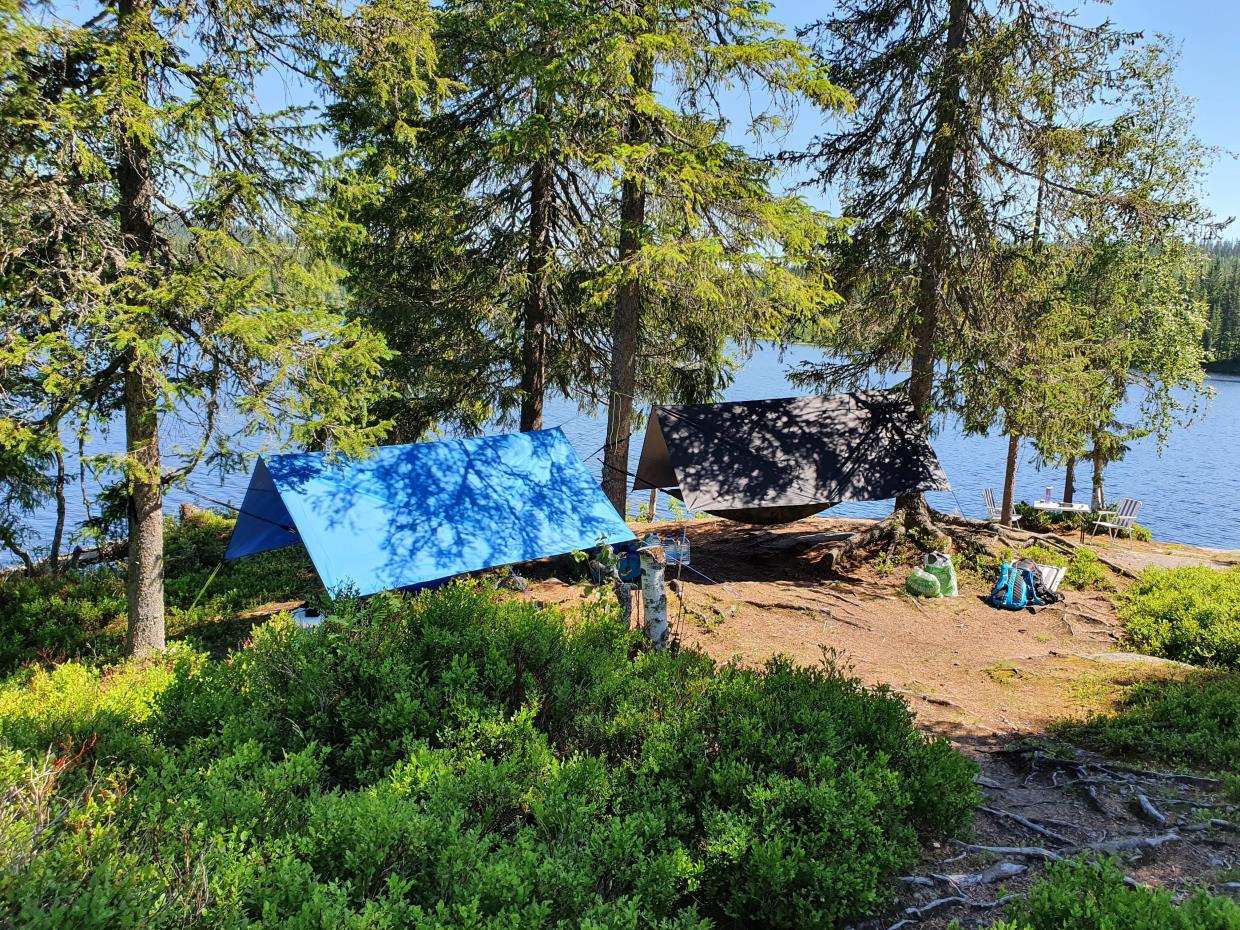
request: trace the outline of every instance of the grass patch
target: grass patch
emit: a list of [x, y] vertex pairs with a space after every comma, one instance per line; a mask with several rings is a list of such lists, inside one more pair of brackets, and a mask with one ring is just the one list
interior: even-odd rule
[[[237, 618], [239, 613], [267, 603], [318, 596], [323, 590], [303, 549], [295, 547], [224, 563], [199, 603], [190, 607], [223, 556], [234, 521], [202, 510], [181, 522], [167, 521], [165, 547], [165, 594], [168, 637], [190, 639], [196, 646], [222, 652], [244, 638], [254, 621]], [[56, 576], [27, 576], [15, 573], [0, 577], [0, 676], [29, 661], [48, 665], [74, 658], [113, 661], [119, 658], [125, 627], [125, 571], [117, 566], [106, 565]]]
[[341, 618], [306, 632], [282, 617], [254, 629], [252, 645], [220, 662], [180, 646], [155, 663], [23, 669], [0, 687], [0, 793], [13, 801], [0, 812], [0, 906], [17, 926], [187, 927], [649, 927], [704, 930], [708, 925], [831, 928], [868, 915], [888, 901], [891, 877], [917, 860], [921, 842], [963, 828], [976, 802], [975, 766], [944, 742], [918, 733], [906, 704], [885, 689], [868, 689], [830, 664], [808, 670], [778, 659], [758, 670], [721, 666], [694, 652], [655, 654], [599, 606], [570, 618], [476, 587], [457, 585], [412, 599], [387, 596], [338, 605]]
[[1080, 860], [1051, 865], [1046, 876], [1033, 884], [1026, 896], [1009, 907], [1007, 919], [992, 924], [990, 930], [1147, 930], [1240, 930], [1240, 905], [1230, 899], [1200, 892], [1179, 903], [1168, 890], [1144, 887], [1134, 888], [1125, 884], [1123, 873], [1115, 863], [1107, 861], [1097, 865]]
[[1060, 734], [1096, 749], [1123, 756], [1155, 759], [1171, 765], [1185, 765], [1218, 772], [1240, 772], [1240, 674], [1200, 672], [1182, 681], [1144, 681], [1128, 687], [1116, 712], [1094, 716], [1082, 723], [1065, 723], [1056, 728]]
[[1201, 566], [1167, 569], [1148, 569], [1124, 592], [1119, 605], [1121, 618], [1125, 623], [1128, 640], [1133, 648], [1145, 653], [1195, 664], [1240, 670], [1240, 568], [1222, 570]]

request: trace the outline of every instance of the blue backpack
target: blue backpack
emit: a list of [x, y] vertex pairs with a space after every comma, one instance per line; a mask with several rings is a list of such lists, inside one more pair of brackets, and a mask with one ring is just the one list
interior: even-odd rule
[[1004, 562], [1001, 567], [999, 577], [989, 597], [989, 603], [995, 608], [1011, 610], [1021, 610], [1030, 606], [1043, 606], [1046, 602], [1039, 597], [1037, 591], [1037, 580], [1029, 568]]

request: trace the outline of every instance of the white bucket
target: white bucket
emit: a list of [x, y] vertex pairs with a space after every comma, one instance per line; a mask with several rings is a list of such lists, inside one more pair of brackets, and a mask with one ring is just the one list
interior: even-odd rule
[[325, 616], [314, 608], [303, 606], [292, 611], [292, 617], [298, 626], [304, 628], [313, 628], [319, 626], [322, 622]]

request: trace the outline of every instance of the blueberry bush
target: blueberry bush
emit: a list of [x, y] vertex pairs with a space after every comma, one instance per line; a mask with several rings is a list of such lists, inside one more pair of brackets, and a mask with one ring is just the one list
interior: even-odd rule
[[342, 605], [317, 631], [298, 630], [286, 616], [254, 629], [251, 643], [220, 661], [182, 643], [143, 664], [26, 666], [0, 686], [0, 908], [20, 927], [545, 928], [837, 927], [877, 911], [890, 898], [890, 878], [917, 859], [920, 842], [964, 828], [976, 803], [973, 765], [944, 742], [920, 735], [904, 702], [884, 689], [867, 689], [829, 664], [806, 669], [778, 659], [759, 669], [720, 665], [694, 652], [654, 654], [602, 609], [568, 617], [464, 584], [414, 598], [384, 597]]

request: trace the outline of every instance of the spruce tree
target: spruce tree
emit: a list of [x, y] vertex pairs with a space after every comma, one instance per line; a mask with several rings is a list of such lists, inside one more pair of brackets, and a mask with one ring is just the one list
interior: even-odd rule
[[[320, 161], [303, 111], [259, 107], [259, 80], [273, 60], [298, 63], [307, 74], [330, 70], [330, 60], [318, 56], [309, 23], [317, 23], [324, 49], [366, 38], [346, 17], [325, 6], [303, 21], [299, 5], [122, 0], [102, 6], [80, 23], [6, 7], [3, 24], [5, 78], [0, 94], [5, 130], [0, 139], [0, 267], [5, 326], [0, 348], [0, 377], [7, 394], [0, 439], [8, 452], [60, 455], [65, 438], [88, 435], [119, 419], [124, 422], [125, 451], [94, 463], [119, 478], [128, 535], [128, 651], [139, 656], [164, 645], [162, 504], [165, 490], [204, 462], [233, 462], [239, 438], [264, 436], [360, 453], [383, 433], [367, 414], [386, 352], [381, 341], [332, 310], [335, 273], [295, 245], [298, 200]], [[191, 449], [170, 449], [165, 438], [178, 417], [193, 422]], [[222, 432], [220, 418], [228, 409], [244, 423]]]
[[[626, 66], [608, 103], [617, 135], [603, 159], [617, 191], [612, 260], [588, 284], [593, 301], [610, 306], [608, 413], [602, 487], [622, 513], [627, 500], [629, 448], [636, 406], [644, 401], [712, 399], [728, 376], [728, 348], [748, 349], [759, 339], [783, 339], [796, 329], [817, 329], [837, 297], [821, 256], [840, 234], [840, 225], [796, 195], [780, 192], [786, 181], [764, 152], [798, 106], [823, 115], [837, 113], [851, 105], [804, 46], [767, 17], [767, 3], [710, 3], [687, 6], [640, 0], [625, 6], [614, 53]], [[730, 125], [717, 102], [725, 88], [748, 96], [751, 116], [745, 124]], [[737, 134], [751, 137], [747, 148], [730, 141]]]
[[415, 439], [446, 423], [470, 432], [517, 411], [520, 429], [541, 429], [548, 391], [593, 393], [598, 361], [593, 341], [567, 324], [578, 312], [582, 271], [593, 267], [602, 239], [604, 198], [592, 162], [608, 128], [600, 122], [599, 96], [607, 82], [597, 42], [605, 11], [599, 5], [546, 0], [516, 4], [486, 0], [451, 0], [436, 9], [437, 74], [444, 96], [436, 108], [425, 108], [425, 94], [394, 95], [364, 67], [345, 68], [328, 113], [339, 142], [350, 153], [331, 191], [331, 205], [352, 227], [336, 227], [328, 244], [347, 270], [352, 312], [382, 330], [398, 353], [388, 371], [403, 393], [387, 407], [402, 438]]
[[[989, 381], [1006, 369], [1015, 383], [1029, 380], [1029, 357], [1006, 347], [1038, 340], [1037, 309], [1058, 258], [1038, 246], [1068, 233], [1075, 205], [1111, 200], [1096, 165], [1106, 141], [1089, 116], [1114, 93], [1134, 93], [1121, 59], [1138, 37], [1037, 0], [997, 4], [981, 0], [841, 0], [834, 15], [807, 30], [836, 82], [858, 99], [858, 110], [838, 131], [823, 132], [800, 158], [817, 168], [820, 182], [842, 191], [843, 213], [859, 220], [838, 259], [841, 289], [848, 298], [828, 343], [843, 361], [799, 372], [802, 380], [827, 387], [857, 384], [877, 373], [908, 368], [907, 393], [924, 428], [930, 431], [934, 412], [969, 406], [976, 426], [986, 430], [998, 415], [1011, 439], [1010, 475], [1022, 422], [1030, 419], [1008, 391], [1001, 407]], [[912, 527], [936, 533], [922, 494], [898, 498], [892, 518], [855, 540], [852, 550]], [[970, 398], [957, 392], [965, 382], [987, 388]], [[958, 378], [962, 365], [990, 375]]]

